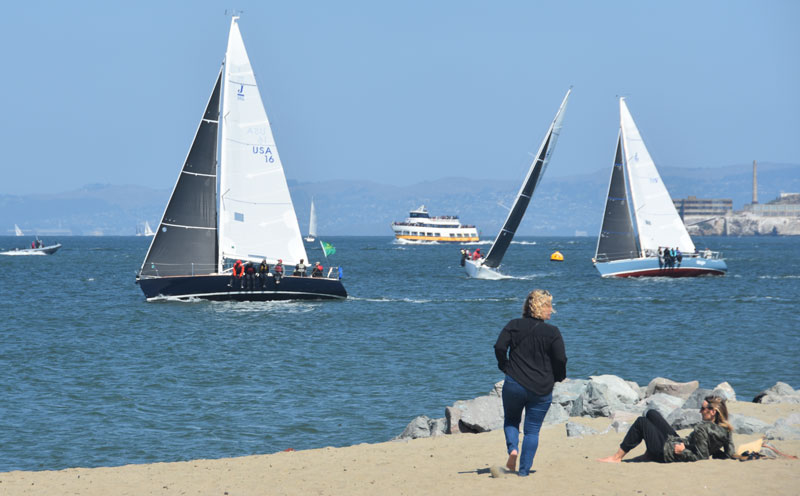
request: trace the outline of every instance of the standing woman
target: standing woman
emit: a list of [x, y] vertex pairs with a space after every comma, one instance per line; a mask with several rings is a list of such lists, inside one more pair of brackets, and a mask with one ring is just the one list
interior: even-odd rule
[[537, 289], [527, 295], [523, 308], [523, 317], [511, 320], [502, 330], [494, 346], [499, 369], [506, 374], [502, 394], [504, 413], [504, 430], [508, 455], [506, 467], [513, 472], [517, 462], [521, 416], [525, 411], [524, 436], [519, 464], [518, 476], [525, 476], [529, 474], [538, 445], [540, 428], [551, 403], [554, 383], [565, 379], [567, 359], [563, 340], [558, 328], [544, 322], [550, 318], [553, 312], [551, 295], [547, 290]]

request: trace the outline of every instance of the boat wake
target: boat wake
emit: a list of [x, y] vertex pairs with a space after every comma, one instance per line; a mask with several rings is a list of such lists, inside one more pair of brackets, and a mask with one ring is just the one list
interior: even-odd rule
[[511, 244], [526, 245], [537, 245], [537, 242], [535, 241], [512, 241]]

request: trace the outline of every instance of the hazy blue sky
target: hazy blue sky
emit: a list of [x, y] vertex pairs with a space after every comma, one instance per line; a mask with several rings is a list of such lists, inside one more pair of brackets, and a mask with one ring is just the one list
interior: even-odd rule
[[550, 2], [518, 1], [326, 1], [4, 2], [0, 19], [0, 43], [4, 68], [0, 86], [5, 116], [0, 121], [3, 173], [0, 194], [65, 191], [89, 183], [137, 184], [160, 188], [172, 188], [223, 58], [229, 25], [224, 9], [243, 9], [240, 25], [289, 178], [304, 181], [359, 179], [401, 184], [451, 176], [521, 178], [568, 86], [575, 85], [560, 140], [548, 173], [558, 177], [610, 168], [618, 127], [617, 95], [624, 95], [657, 165], [706, 168], [759, 161], [800, 163], [800, 1], [572, 1]]

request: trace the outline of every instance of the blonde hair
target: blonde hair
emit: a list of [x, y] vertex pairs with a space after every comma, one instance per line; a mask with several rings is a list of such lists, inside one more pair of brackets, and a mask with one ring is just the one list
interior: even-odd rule
[[718, 424], [726, 428], [730, 431], [734, 430], [733, 426], [728, 421], [728, 412], [726, 404], [726, 400], [720, 397], [711, 395], [704, 398], [704, 399], [715, 412], [714, 423]]
[[[549, 307], [552, 307], [552, 296], [547, 290], [535, 289], [528, 294], [523, 306], [523, 317], [531, 317], [544, 320], [544, 310]], [[554, 309], [551, 313], [555, 313]]]

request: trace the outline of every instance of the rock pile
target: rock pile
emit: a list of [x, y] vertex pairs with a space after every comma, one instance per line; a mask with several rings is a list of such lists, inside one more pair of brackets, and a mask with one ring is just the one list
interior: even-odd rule
[[[570, 417], [607, 417], [613, 421], [607, 430], [625, 431], [635, 418], [652, 409], [657, 410], [677, 430], [691, 428], [702, 420], [698, 409], [707, 395], [723, 396], [727, 401], [736, 401], [735, 390], [725, 381], [711, 390], [700, 388], [698, 381], [680, 383], [661, 377], [655, 378], [645, 387], [613, 375], [601, 375], [583, 379], [568, 379], [554, 385], [552, 404], [544, 420], [545, 425], [566, 424], [568, 436], [579, 436], [595, 434], [593, 430], [568, 421]], [[503, 382], [501, 381], [486, 395], [470, 400], [461, 400], [445, 408], [445, 418], [431, 419], [424, 415], [415, 417], [395, 440], [421, 438], [447, 434], [476, 433], [502, 429], [504, 417], [501, 398]], [[763, 433], [767, 439], [800, 439], [800, 414], [793, 414], [770, 425], [751, 417], [731, 414], [730, 420], [737, 434]], [[780, 382], [758, 394], [752, 401], [758, 403], [800, 403], [800, 390], [795, 390], [787, 384]]]

